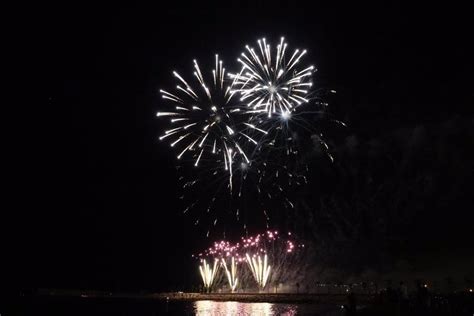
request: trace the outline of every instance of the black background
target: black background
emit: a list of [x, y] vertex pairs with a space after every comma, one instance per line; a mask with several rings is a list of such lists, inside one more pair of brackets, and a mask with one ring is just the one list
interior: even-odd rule
[[[4, 166], [10, 175], [7, 185], [12, 191], [12, 202], [4, 211], [7, 215], [2, 261], [9, 263], [4, 275], [14, 287], [112, 288], [118, 290], [158, 290], [189, 284], [195, 273], [191, 253], [203, 245], [203, 232], [197, 231], [176, 206], [177, 177], [174, 167], [174, 155], [166, 145], [156, 141], [162, 126], [154, 115], [161, 106], [156, 92], [161, 86], [171, 84], [171, 70], [189, 71], [193, 57], [205, 62], [218, 52], [229, 65], [244, 46], [264, 36], [276, 40], [285, 35], [291, 47], [308, 48], [308, 57], [319, 69], [314, 82], [338, 91], [334, 113], [350, 125], [351, 132], [361, 137], [386, 133], [397, 128], [442, 121], [453, 116], [472, 117], [474, 105], [472, 31], [467, 8], [437, 6], [432, 3], [415, 7], [398, 3], [344, 4], [338, 2], [307, 4], [296, 2], [195, 2], [191, 4], [181, 1], [166, 3], [156, 1], [153, 6], [86, 5], [79, 2], [69, 5], [51, 4], [17, 9], [18, 16], [8, 30], [16, 56], [5, 62], [14, 68], [12, 80], [22, 80], [11, 104], [18, 119], [4, 135], [11, 144], [12, 163]], [[472, 208], [467, 205], [458, 222], [473, 221]]]

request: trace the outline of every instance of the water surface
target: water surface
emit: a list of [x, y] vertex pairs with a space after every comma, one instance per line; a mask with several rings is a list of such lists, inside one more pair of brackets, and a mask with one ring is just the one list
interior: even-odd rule
[[47, 316], [65, 315], [72, 316], [76, 315], [101, 316], [107, 315], [116, 316], [151, 316], [166, 315], [170, 316], [179, 315], [198, 315], [202, 316], [241, 315], [261, 316], [280, 315], [298, 315], [331, 316], [342, 315], [340, 308], [332, 304], [310, 303], [301, 303], [295, 304], [279, 303], [220, 301], [201, 300], [197, 301], [165, 301], [130, 299], [116, 299], [66, 298], [39, 297], [34, 298], [26, 298], [16, 302], [4, 310], [0, 314], [24, 315]]

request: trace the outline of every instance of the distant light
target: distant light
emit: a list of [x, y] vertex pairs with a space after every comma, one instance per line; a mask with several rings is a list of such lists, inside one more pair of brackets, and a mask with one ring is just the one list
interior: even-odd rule
[[470, 290], [469, 288], [469, 292], [473, 292], [473, 291], [472, 287]]

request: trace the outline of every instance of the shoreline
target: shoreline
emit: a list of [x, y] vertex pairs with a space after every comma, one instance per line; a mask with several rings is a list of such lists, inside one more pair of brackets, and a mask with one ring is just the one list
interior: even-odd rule
[[[85, 300], [132, 300], [163, 301], [167, 302], [176, 301], [199, 301], [203, 300], [216, 301], [225, 301], [246, 302], [250, 303], [255, 302], [280, 303], [303, 303], [344, 304], [347, 300], [347, 294], [297, 293], [254, 293], [250, 292], [246, 293], [207, 293], [185, 292], [140, 293], [120, 293], [87, 291], [56, 291], [38, 292], [33, 295], [39, 297], [59, 298], [65, 298]], [[365, 294], [356, 294], [358, 302], [369, 302], [373, 297], [373, 295]]]
[[[151, 296], [155, 299], [170, 301], [196, 301], [200, 300], [221, 301], [252, 302], [285, 303], [329, 303], [340, 304], [347, 301], [347, 294], [316, 294], [302, 293], [298, 294], [294, 293], [188, 293], [185, 292], [181, 293], [162, 293], [152, 294]], [[372, 297], [371, 295], [359, 294], [357, 296], [359, 301], [369, 301]]]

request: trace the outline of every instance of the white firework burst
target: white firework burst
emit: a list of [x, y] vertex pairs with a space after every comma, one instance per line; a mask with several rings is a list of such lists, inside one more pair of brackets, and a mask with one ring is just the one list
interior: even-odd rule
[[[292, 194], [298, 192], [300, 186], [308, 182], [306, 176], [308, 167], [301, 158], [305, 148], [312, 148], [312, 144], [317, 142], [333, 162], [328, 146], [323, 137], [323, 126], [317, 123], [325, 117], [327, 104], [322, 97], [323, 88], [313, 89], [311, 78], [316, 69], [303, 61], [306, 50], [289, 50], [284, 38], [272, 48], [264, 38], [259, 40], [257, 49], [247, 46], [238, 60], [241, 66], [240, 71], [233, 74], [226, 73], [223, 63], [216, 54], [213, 69], [205, 70], [193, 60], [193, 76], [182, 76], [174, 70], [173, 74], [178, 83], [174, 89], [160, 90], [161, 96], [166, 102], [157, 114], [166, 124], [165, 130], [159, 139], [167, 141], [176, 151], [176, 157], [180, 162], [180, 181], [183, 191], [180, 199], [184, 205], [183, 213], [193, 213], [194, 223], [207, 228], [207, 236], [218, 225], [226, 225], [230, 214], [235, 214], [235, 220], [242, 223], [243, 229], [247, 231], [247, 225], [262, 219], [269, 228], [270, 221], [279, 219], [268, 210], [280, 210], [282, 205], [290, 211], [295, 208], [295, 200]], [[259, 281], [264, 288], [266, 271], [264, 271]], [[247, 206], [249, 199], [253, 202], [251, 207]], [[233, 277], [229, 285], [234, 285]]]
[[160, 117], [169, 117], [171, 126], [159, 139], [169, 139], [171, 147], [179, 148], [177, 158], [180, 159], [187, 154], [192, 156], [194, 165], [197, 167], [206, 155], [210, 155], [212, 161], [222, 163], [224, 169], [228, 171], [230, 188], [232, 189], [233, 165], [244, 163], [249, 164], [250, 160], [245, 151], [244, 143], [258, 143], [253, 138], [240, 129], [233, 117], [233, 113], [241, 111], [239, 98], [233, 96], [236, 92], [233, 88], [234, 82], [228, 83], [225, 79], [225, 69], [222, 62], [216, 54], [215, 59], [215, 67], [212, 71], [212, 80], [206, 81], [196, 60], [194, 60], [194, 81], [187, 81], [174, 70], [173, 74], [179, 81], [175, 92], [160, 90], [162, 98], [172, 102], [174, 109], [156, 113]]
[[239, 92], [241, 101], [247, 105], [246, 113], [266, 114], [269, 118], [276, 113], [286, 119], [300, 104], [310, 101], [307, 96], [312, 85], [310, 79], [312, 74], [315, 70], [314, 66], [300, 66], [300, 59], [306, 54], [306, 50], [302, 50], [296, 49], [291, 55], [287, 55], [287, 44], [282, 37], [280, 42], [273, 51], [264, 38], [257, 41], [259, 47], [256, 51], [253, 47], [246, 46], [246, 52], [243, 52], [238, 60], [242, 66], [240, 73], [236, 74], [228, 74], [233, 80], [234, 91]]

